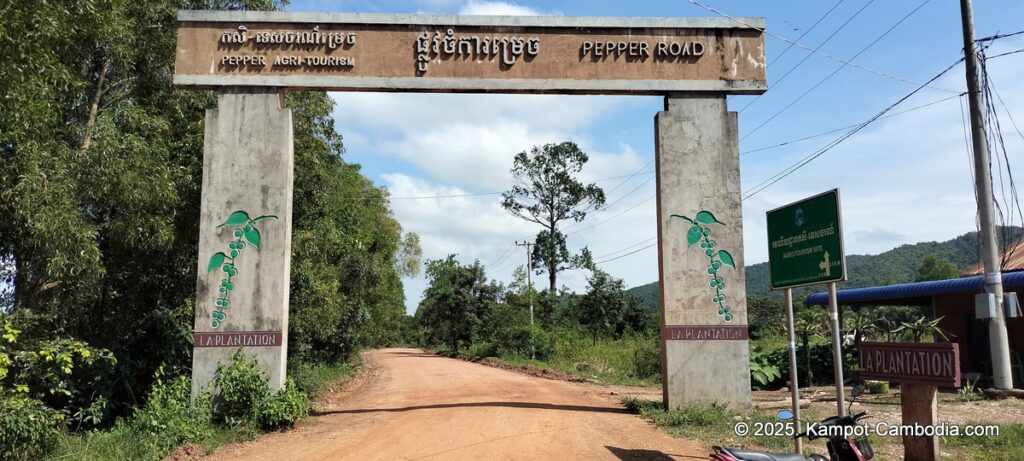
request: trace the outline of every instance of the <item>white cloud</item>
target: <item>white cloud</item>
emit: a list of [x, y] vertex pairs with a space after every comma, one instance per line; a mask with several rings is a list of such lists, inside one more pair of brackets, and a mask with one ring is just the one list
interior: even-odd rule
[[459, 10], [458, 14], [463, 15], [492, 15], [515, 16], [536, 16], [545, 14], [537, 10], [529, 7], [523, 6], [509, 2], [499, 1], [490, 1], [470, 0]]
[[[334, 117], [345, 134], [349, 151], [354, 153], [371, 151], [396, 157], [416, 166], [434, 181], [480, 191], [504, 190], [510, 183], [509, 171], [515, 154], [536, 145], [573, 140], [590, 152], [588, 128], [597, 120], [630, 103], [623, 97], [601, 97], [529, 95], [403, 94], [387, 93], [340, 93], [332, 95], [339, 104]], [[622, 171], [639, 167], [636, 152], [623, 150], [622, 155], [591, 152], [592, 162], [587, 171], [595, 174], [594, 178], [621, 175]]]

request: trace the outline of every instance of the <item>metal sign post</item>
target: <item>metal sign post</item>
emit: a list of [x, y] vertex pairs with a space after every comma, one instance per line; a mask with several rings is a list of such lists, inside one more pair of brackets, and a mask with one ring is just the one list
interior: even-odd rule
[[[798, 375], [796, 363], [796, 350], [794, 320], [792, 289], [786, 288], [784, 294], [786, 310], [789, 356], [790, 385], [792, 406], [793, 421], [796, 423], [796, 430], [798, 433], [801, 421], [800, 411]], [[798, 453], [802, 453], [802, 438], [794, 438], [795, 450]]]
[[842, 333], [839, 320], [839, 311], [836, 292], [836, 283], [831, 281], [828, 285], [829, 297], [830, 321], [830, 326], [833, 338], [832, 344], [834, 367], [834, 374], [837, 402], [837, 413], [840, 417], [846, 415], [843, 363], [841, 344], [841, 337]]
[[[828, 282], [830, 296], [830, 328], [833, 340], [833, 353], [838, 415], [844, 416], [846, 412], [842, 366], [841, 331], [835, 281], [846, 280], [845, 252], [843, 244], [839, 195], [838, 188], [767, 212], [767, 227], [768, 231], [770, 280], [773, 289], [785, 289], [793, 408], [794, 417], [799, 421], [799, 398], [797, 382], [795, 343], [792, 300], [792, 287]], [[797, 439], [797, 450], [800, 451], [800, 441]]]

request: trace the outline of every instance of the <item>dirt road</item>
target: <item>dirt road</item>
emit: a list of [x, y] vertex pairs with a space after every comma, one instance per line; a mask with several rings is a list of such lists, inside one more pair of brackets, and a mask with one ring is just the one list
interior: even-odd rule
[[214, 460], [518, 460], [658, 460], [707, 459], [706, 449], [698, 442], [671, 438], [634, 415], [626, 414], [609, 390], [595, 386], [536, 378], [468, 362], [438, 357], [415, 349], [387, 349], [368, 353], [369, 376], [351, 395], [333, 398], [311, 420], [295, 430], [267, 435], [255, 441], [225, 447], [208, 458]]

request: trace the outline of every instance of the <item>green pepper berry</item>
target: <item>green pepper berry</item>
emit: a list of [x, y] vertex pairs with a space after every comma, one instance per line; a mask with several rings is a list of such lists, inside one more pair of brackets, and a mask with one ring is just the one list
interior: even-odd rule
[[235, 238], [243, 236], [242, 235], [242, 231], [240, 230], [236, 230], [232, 232]]
[[239, 253], [237, 249], [233, 249], [232, 251], [231, 249], [230, 256], [233, 258], [237, 257]]

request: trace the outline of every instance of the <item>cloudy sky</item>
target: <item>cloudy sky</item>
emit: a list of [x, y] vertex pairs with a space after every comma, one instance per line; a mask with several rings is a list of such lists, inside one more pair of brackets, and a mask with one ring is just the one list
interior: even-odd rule
[[[876, 122], [772, 186], [754, 194], [760, 184], [841, 136], [846, 130], [824, 133], [861, 123], [910, 93], [963, 56], [958, 1], [887, 0], [751, 1], [700, 0], [702, 4], [728, 15], [766, 17], [769, 91], [762, 96], [731, 96], [730, 110], [739, 111], [742, 180], [744, 192], [744, 232], [747, 263], [767, 260], [765, 211], [832, 188], [841, 188], [846, 247], [849, 254], [875, 254], [906, 243], [946, 240], [976, 228], [976, 209], [963, 118], [964, 67], [960, 64]], [[525, 264], [525, 252], [513, 242], [531, 238], [539, 229], [504, 212], [499, 206], [500, 192], [509, 188], [513, 154], [539, 144], [574, 140], [591, 156], [583, 177], [602, 186], [608, 195], [607, 208], [566, 229], [572, 251], [587, 245], [605, 270], [635, 286], [657, 280], [653, 166], [653, 116], [663, 105], [660, 97], [627, 96], [466, 95], [377, 93], [334, 93], [337, 126], [346, 139], [346, 160], [363, 164], [365, 174], [392, 192], [394, 212], [405, 230], [420, 234], [426, 260], [456, 253], [463, 262], [482, 261], [491, 277], [507, 282], [516, 266]], [[382, 12], [487, 15], [636, 16], [717, 16], [713, 12], [685, 0], [632, 2], [610, 1], [528, 1], [512, 2], [469, 0], [348, 1], [292, 0], [289, 11]], [[1024, 127], [1024, 52], [989, 60], [990, 79], [1001, 101], [996, 100], [1011, 169], [1020, 166], [1024, 138], [1015, 127]], [[975, 3], [976, 36], [980, 37], [1024, 31], [1024, 1], [998, 0]], [[1024, 48], [1024, 34], [995, 41], [986, 52], [990, 56]], [[426, 284], [422, 277], [406, 280], [407, 309], [412, 313]], [[586, 271], [569, 271], [558, 282], [578, 291], [585, 286]], [[1006, 162], [998, 162], [993, 173], [1006, 177]], [[796, 40], [819, 54], [791, 45], [782, 39]], [[849, 60], [858, 66], [846, 66], [821, 54]]]

